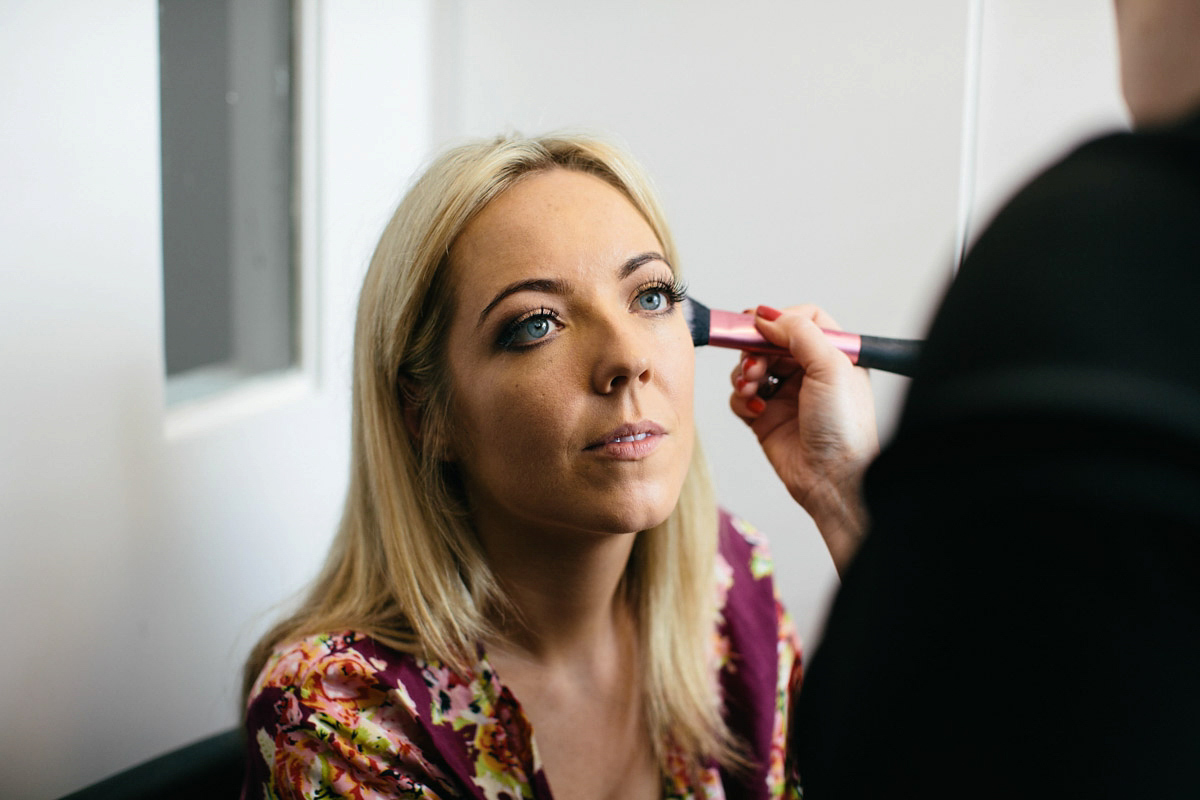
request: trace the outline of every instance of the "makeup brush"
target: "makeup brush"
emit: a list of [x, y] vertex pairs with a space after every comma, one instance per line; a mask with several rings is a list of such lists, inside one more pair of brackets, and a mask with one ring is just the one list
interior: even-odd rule
[[[788, 355], [788, 351], [767, 341], [756, 329], [753, 315], [711, 309], [688, 297], [681, 305], [695, 346], [709, 345], [766, 354]], [[847, 355], [853, 364], [907, 376], [912, 375], [922, 342], [862, 335], [839, 331], [824, 330], [826, 334], [837, 348]]]

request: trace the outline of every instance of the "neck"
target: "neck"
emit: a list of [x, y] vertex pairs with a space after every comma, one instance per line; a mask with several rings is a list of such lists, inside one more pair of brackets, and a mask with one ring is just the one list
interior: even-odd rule
[[1118, 0], [1116, 5], [1123, 91], [1135, 125], [1140, 128], [1156, 127], [1179, 121], [1200, 107], [1200, 47], [1196, 44], [1200, 35], [1200, 4], [1193, 0]]
[[517, 618], [499, 620], [500, 641], [488, 643], [490, 648], [503, 650], [513, 656], [547, 665], [594, 661], [614, 652], [614, 645], [632, 632], [633, 615], [623, 595], [622, 581], [637, 534], [591, 534], [574, 531], [543, 531], [477, 522], [476, 529], [497, 578], [517, 612]]

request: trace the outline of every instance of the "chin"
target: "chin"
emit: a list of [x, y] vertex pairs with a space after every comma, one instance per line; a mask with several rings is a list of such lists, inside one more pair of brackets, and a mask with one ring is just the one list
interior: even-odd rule
[[653, 528], [667, 520], [677, 507], [681, 487], [675, 486], [671, 492], [665, 487], [655, 487], [649, 491], [639, 492], [636, 497], [625, 497], [595, 509], [593, 529], [609, 533], [634, 533]]

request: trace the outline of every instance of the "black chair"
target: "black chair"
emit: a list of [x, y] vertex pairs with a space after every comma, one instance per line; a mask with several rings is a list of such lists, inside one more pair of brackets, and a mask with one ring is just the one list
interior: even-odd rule
[[243, 731], [239, 728], [233, 728], [172, 751], [126, 770], [64, 797], [62, 800], [157, 800], [164, 798], [175, 800], [225, 799], [234, 800], [239, 797], [245, 760]]

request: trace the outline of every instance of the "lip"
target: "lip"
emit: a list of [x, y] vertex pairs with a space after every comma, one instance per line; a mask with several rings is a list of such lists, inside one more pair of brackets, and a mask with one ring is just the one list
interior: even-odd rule
[[584, 450], [623, 460], [635, 460], [643, 458], [653, 452], [661, 443], [667, 431], [660, 425], [652, 421], [646, 420], [621, 425], [589, 444]]

